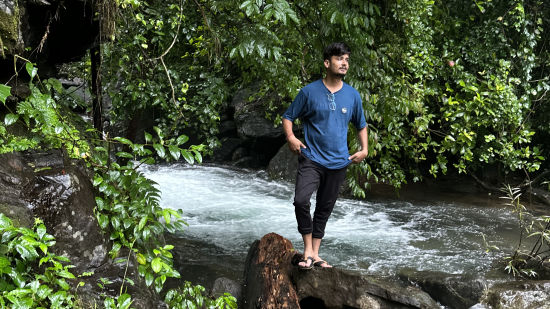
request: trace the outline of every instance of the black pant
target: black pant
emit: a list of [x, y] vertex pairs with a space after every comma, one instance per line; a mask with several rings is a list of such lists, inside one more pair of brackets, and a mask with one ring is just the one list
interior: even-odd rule
[[[324, 232], [327, 221], [332, 212], [335, 203], [339, 193], [340, 188], [345, 179], [347, 167], [335, 170], [328, 169], [310, 160], [301, 154], [298, 159], [299, 161], [296, 180], [294, 204], [296, 217], [298, 225], [298, 230], [302, 235], [312, 233], [312, 237], [320, 239], [324, 237]], [[317, 190], [316, 203], [313, 220], [310, 214], [310, 198], [315, 190]]]

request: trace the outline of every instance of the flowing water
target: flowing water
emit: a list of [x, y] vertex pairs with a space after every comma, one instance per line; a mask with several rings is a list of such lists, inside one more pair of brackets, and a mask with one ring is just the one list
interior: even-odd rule
[[[383, 275], [392, 275], [402, 268], [439, 271], [457, 274], [473, 274], [487, 271], [491, 265], [502, 253], [494, 252], [485, 253], [483, 234], [489, 243], [505, 250], [512, 250], [518, 235], [514, 214], [505, 208], [436, 202], [366, 201], [339, 198], [327, 225], [320, 255], [335, 266]], [[253, 172], [214, 166], [190, 166], [176, 165], [147, 167], [144, 171], [147, 176], [158, 183], [162, 193], [162, 206], [183, 210], [188, 227], [182, 237], [202, 242], [227, 256], [232, 256], [243, 263], [251, 243], [268, 233], [275, 232], [291, 240], [297, 250], [302, 250], [301, 238], [297, 231], [293, 204], [293, 184], [268, 179], [264, 172]]]

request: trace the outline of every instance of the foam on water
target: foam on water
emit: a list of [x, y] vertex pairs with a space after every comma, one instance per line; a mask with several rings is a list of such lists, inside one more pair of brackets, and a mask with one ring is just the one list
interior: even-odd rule
[[[420, 270], [438, 270], [453, 273], [473, 273], [486, 270], [497, 255], [493, 253], [485, 254], [482, 233], [494, 245], [508, 249], [514, 244], [517, 228], [514, 223], [514, 216], [506, 209], [446, 204], [415, 204], [399, 201], [375, 202], [339, 199], [327, 226], [321, 255], [336, 266], [382, 274], [394, 273], [398, 268], [411, 267]], [[301, 238], [297, 231], [293, 204], [294, 189], [292, 184], [270, 180], [262, 173], [207, 166], [170, 165], [150, 167], [143, 170], [147, 176], [158, 183], [162, 194], [161, 206], [182, 209], [189, 226], [185, 233], [187, 237], [200, 239], [215, 245], [233, 254], [244, 256], [252, 242], [270, 232], [275, 232], [291, 240], [297, 249], [301, 250]]]

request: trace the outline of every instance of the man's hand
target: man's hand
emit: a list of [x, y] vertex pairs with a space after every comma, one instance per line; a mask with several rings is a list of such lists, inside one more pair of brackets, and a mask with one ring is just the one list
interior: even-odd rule
[[288, 138], [288, 146], [291, 151], [296, 154], [300, 154], [302, 148], [307, 148], [299, 139], [294, 136], [292, 136]]
[[348, 159], [352, 161], [352, 163], [359, 163], [361, 162], [367, 157], [368, 153], [368, 149], [366, 149], [357, 152], [349, 157]]

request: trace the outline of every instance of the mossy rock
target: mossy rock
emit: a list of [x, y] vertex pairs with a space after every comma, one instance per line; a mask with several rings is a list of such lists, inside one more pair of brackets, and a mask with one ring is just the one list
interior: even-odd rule
[[6, 53], [15, 54], [21, 44], [21, 39], [19, 36], [19, 7], [16, 1], [6, 1], [0, 5], [0, 56], [4, 57]]

